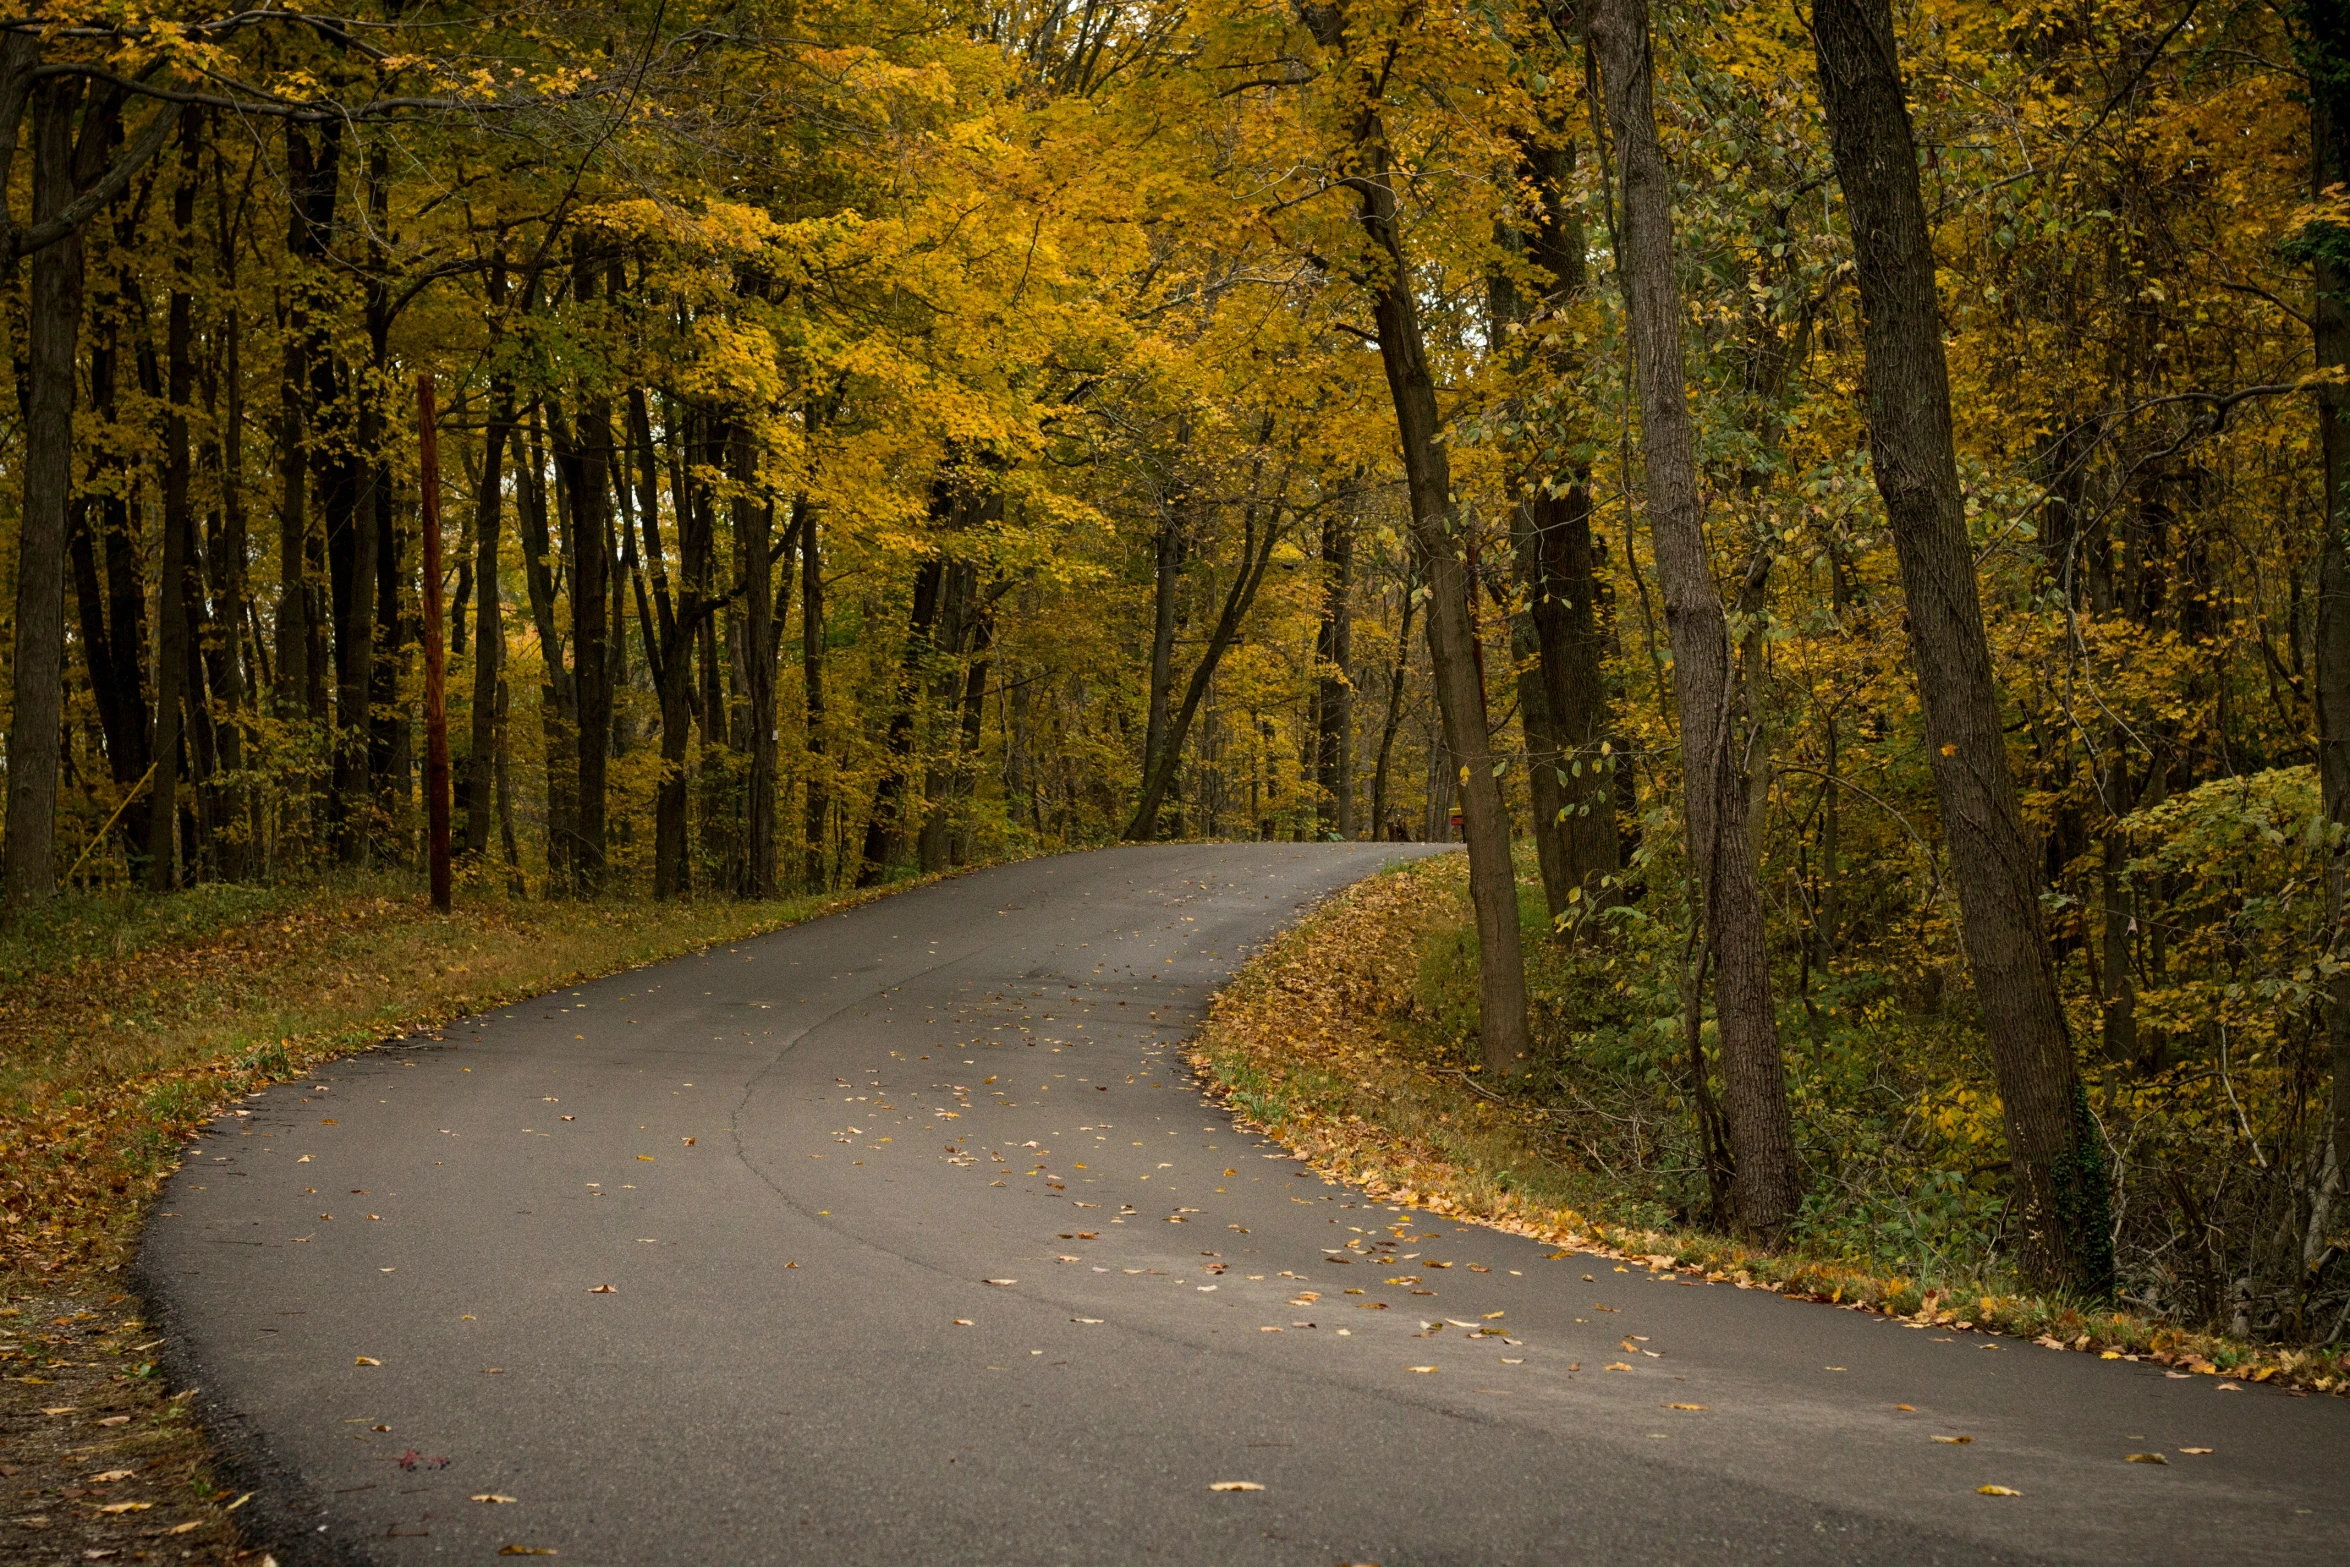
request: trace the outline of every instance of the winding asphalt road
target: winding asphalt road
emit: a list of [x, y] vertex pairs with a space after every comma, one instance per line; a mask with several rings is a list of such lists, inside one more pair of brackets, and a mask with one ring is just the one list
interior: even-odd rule
[[382, 1048], [248, 1100], [196, 1141], [145, 1241], [141, 1282], [281, 1562], [482, 1562], [521, 1546], [580, 1563], [941, 1563], [1462, 1564], [1785, 1559], [1804, 1562], [2341, 1561], [2350, 1553], [2350, 1405], [1880, 1319], [1635, 1269], [1373, 1202], [1321, 1180], [1203, 1104], [1176, 1051], [1241, 955], [1319, 897], [1394, 858], [1385, 845], [1124, 848], [991, 869], [754, 941], [611, 978]]

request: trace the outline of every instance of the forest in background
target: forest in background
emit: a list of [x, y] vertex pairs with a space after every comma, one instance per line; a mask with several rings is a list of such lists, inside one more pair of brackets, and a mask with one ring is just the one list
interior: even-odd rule
[[1042, 849], [1161, 837], [1448, 837], [1456, 812], [1474, 869], [1458, 1032], [1497, 1089], [1591, 1107], [1595, 1163], [1631, 1162], [1678, 1217], [1930, 1267], [1998, 1256], [2027, 1279], [2246, 1334], [2323, 1343], [2350, 1320], [2350, 975], [2340, 960], [2350, 782], [2350, 556], [2338, 527], [2347, 324], [2335, 291], [2350, 137], [2350, 19], [2328, 4], [1489, 4], [858, 0], [858, 4], [385, 5], [338, 15], [91, 3], [0, 21], [1, 322], [19, 396], [0, 428], [7, 900], [21, 918], [61, 887], [124, 892], [422, 867], [423, 628], [417, 381], [436, 389], [459, 897], [775, 897]]

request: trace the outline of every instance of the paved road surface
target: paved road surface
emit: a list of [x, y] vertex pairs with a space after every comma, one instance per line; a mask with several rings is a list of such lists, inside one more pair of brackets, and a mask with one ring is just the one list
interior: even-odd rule
[[487, 1562], [509, 1544], [559, 1550], [565, 1563], [1461, 1564], [1735, 1560], [1903, 1563], [2048, 1560], [2308, 1563], [2350, 1557], [2350, 1406], [1942, 1331], [1637, 1271], [1374, 1203], [1310, 1175], [1200, 1102], [1176, 1050], [1239, 957], [1313, 900], [1391, 859], [1385, 846], [1134, 847], [997, 868], [768, 937], [591, 984], [360, 1057], [260, 1095], [210, 1129], [168, 1191], [141, 1258], [145, 1285], [284, 1562]]

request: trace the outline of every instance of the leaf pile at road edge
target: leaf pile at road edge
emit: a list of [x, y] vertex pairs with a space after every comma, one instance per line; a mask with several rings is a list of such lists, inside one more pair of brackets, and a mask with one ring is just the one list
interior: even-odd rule
[[[1464, 1082], [1399, 1059], [1391, 1029], [1409, 1011], [1423, 937], [1457, 919], [1466, 892], [1463, 857], [1447, 855], [1388, 870], [1344, 890], [1258, 952], [1216, 996], [1206, 1023], [1185, 1050], [1209, 1097], [1247, 1128], [1275, 1138], [1322, 1175], [1386, 1201], [1631, 1264], [1938, 1326], [2014, 1336], [2048, 1348], [2152, 1362], [2186, 1373], [2350, 1395], [2350, 1353], [2257, 1344], [2191, 1331], [2147, 1315], [2003, 1290], [1953, 1291], [1831, 1257], [1760, 1250], [1709, 1232], [1628, 1224], [1608, 1215], [1604, 1196], [1589, 1204], [1596, 1212], [1528, 1200], [1511, 1175], [1546, 1161], [1530, 1134], [1535, 1117], [1474, 1093]], [[1446, 1126], [1444, 1145], [1410, 1130], [1413, 1124]], [[1458, 1154], [1465, 1145], [1487, 1156], [1473, 1161]]]

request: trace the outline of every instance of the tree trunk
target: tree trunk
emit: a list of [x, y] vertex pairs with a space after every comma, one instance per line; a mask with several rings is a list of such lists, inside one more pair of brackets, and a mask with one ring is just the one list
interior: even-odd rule
[[1154, 608], [1148, 715], [1142, 773], [1146, 780], [1157, 774], [1162, 756], [1166, 753], [1173, 700], [1173, 655], [1180, 574], [1184, 556], [1180, 509], [1171, 497], [1163, 512], [1154, 544]]
[[2008, 758], [1956, 465], [1934, 264], [1888, 0], [1819, 0], [1813, 19], [1821, 88], [1854, 241], [1864, 325], [1865, 372], [1873, 470], [1889, 518], [1907, 601], [1910, 651], [1919, 677], [1928, 749], [1968, 955], [2000, 1090], [2020, 1197], [2020, 1253], [2025, 1273], [2043, 1283], [2101, 1295], [2112, 1287], [2113, 1261], [2105, 1155], [2086, 1103], [2041, 920], [2036, 855], [2025, 831]]
[[809, 891], [823, 892], [829, 886], [826, 851], [830, 805], [824, 650], [825, 611], [818, 513], [813, 505], [806, 510], [800, 547], [804, 713], [804, 749], [807, 759], [802, 880]]
[[1128, 841], [1145, 841], [1156, 838], [1158, 817], [1173, 780], [1186, 736], [1220, 662], [1235, 640], [1261, 585], [1280, 536], [1280, 514], [1285, 502], [1279, 497], [1266, 505], [1261, 535], [1258, 522], [1259, 502], [1252, 501], [1244, 512], [1242, 548], [1234, 576], [1206, 648], [1189, 681], [1181, 707], [1171, 720], [1152, 769], [1145, 779], [1141, 798], [1121, 837]]
[[1448, 748], [1457, 766], [1479, 943], [1481, 1055], [1486, 1071], [1496, 1077], [1524, 1072], [1530, 1061], [1530, 1038], [1519, 909], [1506, 805], [1489, 744], [1489, 724], [1470, 603], [1473, 588], [1463, 551], [1463, 533], [1470, 524], [1455, 510], [1442, 425], [1386, 166], [1383, 138], [1375, 127], [1358, 141], [1369, 154], [1374, 174], [1363, 183], [1357, 217], [1375, 249], [1379, 272], [1373, 295], [1373, 314], [1394, 406], [1410, 497], [1412, 545], [1428, 588], [1427, 627], [1432, 673]]
[[178, 884], [179, 865], [174, 843], [179, 803], [177, 784], [182, 740], [181, 708], [201, 704], [200, 689], [191, 690], [188, 675], [193, 650], [188, 633], [191, 614], [203, 603], [200, 581], [195, 578], [194, 527], [190, 491], [192, 467], [188, 408], [195, 392], [192, 355], [194, 298], [188, 287], [188, 246], [194, 216], [199, 118], [186, 114], [180, 122], [181, 163], [173, 199], [175, 286], [169, 294], [166, 333], [167, 386], [164, 415], [161, 525], [163, 532], [158, 603], [157, 697], [155, 731], [156, 779], [151, 792], [148, 836], [150, 891], [166, 892]]
[[571, 886], [574, 771], [565, 765], [576, 726], [572, 683], [555, 614], [555, 563], [548, 519], [545, 457], [540, 430], [540, 413], [534, 409], [525, 428], [517, 428], [513, 436], [518, 464], [518, 519], [524, 556], [526, 587], [542, 662], [542, 679], [539, 708], [547, 781], [546, 845], [550, 891], [568, 891]]
[[1407, 579], [1404, 583], [1394, 662], [1390, 671], [1388, 696], [1374, 776], [1370, 827], [1376, 837], [1401, 842], [1410, 838], [1399, 815], [1390, 817], [1390, 782], [1393, 748], [1404, 714], [1403, 698], [1409, 670], [1410, 638], [1415, 608], [1414, 583]]
[[773, 495], [758, 489], [758, 462], [748, 425], [735, 426], [731, 464], [740, 490], [734, 512], [744, 611], [746, 693], [750, 734], [744, 896], [761, 901], [776, 896], [776, 794], [778, 767], [775, 703], [776, 658], [773, 525]]
[[1321, 615], [1317, 626], [1316, 773], [1321, 796], [1318, 818], [1324, 832], [1351, 841], [1356, 834], [1353, 788], [1353, 689], [1350, 677], [1353, 544], [1352, 519], [1335, 509], [1325, 521], [1322, 543], [1324, 574]]
[[[72, 484], [75, 349], [81, 317], [83, 251], [78, 233], [33, 254], [27, 308], [28, 400], [14, 627], [15, 633], [4, 862], [0, 863], [8, 911], [44, 902], [54, 893], [54, 844], [63, 701], [63, 594], [67, 513]], [[36, 224], [54, 216], [73, 200], [72, 155], [73, 114], [82, 92], [79, 81], [67, 77], [42, 83], [34, 93], [33, 217]]]
[[[1797, 1182], [1791, 1118], [1772, 1003], [1763, 911], [1749, 839], [1744, 792], [1729, 745], [1733, 696], [1730, 640], [1723, 605], [1708, 560], [1683, 371], [1680, 298], [1673, 270], [1669, 177], [1661, 156], [1653, 113], [1648, 0], [1607, 0], [1593, 12], [1590, 25], [1622, 177], [1622, 228], [1618, 261], [1634, 354], [1649, 519], [1666, 609], [1683, 754], [1690, 863], [1713, 967], [1726, 1119], [1734, 1169], [1729, 1190], [1732, 1221], [1742, 1232], [1767, 1241], [1781, 1236], [1794, 1213]], [[1702, 958], [1687, 977], [1693, 1004]]]
[[[470, 741], [463, 787], [465, 810], [463, 856], [475, 862], [487, 854], [496, 812], [494, 754], [501, 737], [497, 724], [497, 693], [504, 674], [505, 654], [499, 555], [502, 542], [505, 450], [514, 430], [514, 393], [507, 379], [494, 376], [483, 440], [481, 475], [476, 497], [474, 589], [476, 600]], [[503, 287], [493, 287], [492, 312], [502, 305]]]

